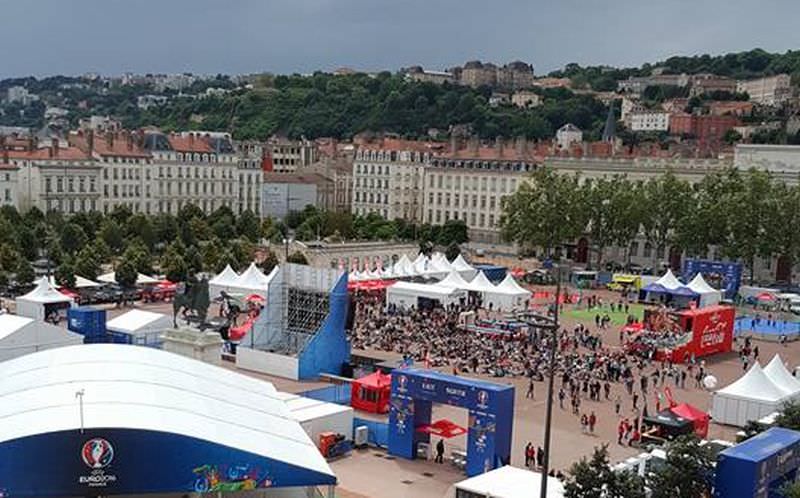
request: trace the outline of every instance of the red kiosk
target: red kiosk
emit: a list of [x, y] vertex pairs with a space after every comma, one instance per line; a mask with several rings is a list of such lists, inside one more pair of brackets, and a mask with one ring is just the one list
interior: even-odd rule
[[369, 375], [356, 380], [352, 383], [351, 400], [351, 406], [356, 409], [368, 412], [381, 414], [388, 413], [391, 387], [391, 375], [383, 374], [380, 370]]

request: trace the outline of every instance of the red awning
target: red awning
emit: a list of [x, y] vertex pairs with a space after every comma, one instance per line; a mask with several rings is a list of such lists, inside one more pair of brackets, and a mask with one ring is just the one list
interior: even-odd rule
[[683, 403], [671, 408], [671, 411], [677, 415], [683, 418], [694, 421], [699, 420], [705, 420], [709, 418], [709, 415], [705, 412], [697, 408], [690, 404], [686, 403]]
[[757, 300], [760, 301], [775, 301], [776, 297], [772, 294], [770, 293], [764, 292], [757, 295]]
[[356, 380], [358, 384], [368, 387], [379, 388], [390, 386], [391, 382], [391, 375], [384, 374], [380, 371], [376, 371], [376, 372]]
[[431, 424], [423, 425], [416, 428], [417, 432], [423, 432], [445, 438], [450, 438], [462, 435], [466, 433], [466, 429], [446, 419], [441, 419]]
[[251, 294], [244, 299], [248, 302], [264, 304], [263, 303], [265, 302], [265, 298], [263, 296], [256, 294]]

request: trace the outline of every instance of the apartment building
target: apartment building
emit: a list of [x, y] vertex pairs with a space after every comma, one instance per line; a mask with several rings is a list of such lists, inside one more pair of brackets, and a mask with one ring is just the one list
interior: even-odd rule
[[790, 75], [784, 74], [779, 74], [779, 75], [738, 82], [736, 88], [738, 93], [748, 93], [751, 102], [761, 105], [772, 106], [779, 106], [786, 102], [792, 95]]
[[737, 88], [737, 82], [733, 78], [706, 73], [692, 75], [690, 78], [690, 96], [699, 96], [705, 94], [710, 94], [716, 92], [720, 92], [735, 93]]
[[272, 160], [272, 165], [273, 171], [287, 173], [295, 172], [302, 168], [310, 165], [317, 161], [318, 157], [316, 144], [312, 141], [304, 139], [298, 140], [292, 140], [281, 137], [272, 137], [267, 141], [268, 151]]
[[669, 113], [661, 111], [653, 111], [643, 110], [641, 111], [628, 113], [625, 120], [627, 127], [632, 131], [638, 132], [647, 131], [667, 131], [669, 128], [669, 123], [670, 117]]
[[262, 178], [267, 149], [266, 144], [256, 141], [247, 141], [234, 143], [237, 154], [237, 172], [238, 178], [237, 201], [237, 207], [234, 211], [239, 213], [249, 210], [257, 215], [261, 214], [261, 207]]

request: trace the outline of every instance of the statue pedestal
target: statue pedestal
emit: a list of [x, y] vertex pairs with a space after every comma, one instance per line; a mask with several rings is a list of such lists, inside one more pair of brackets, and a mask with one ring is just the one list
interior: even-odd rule
[[201, 331], [197, 329], [185, 327], [167, 330], [162, 336], [163, 345], [162, 349], [166, 351], [196, 359], [207, 363], [218, 364], [221, 362], [221, 350], [224, 342], [218, 332], [210, 331]]

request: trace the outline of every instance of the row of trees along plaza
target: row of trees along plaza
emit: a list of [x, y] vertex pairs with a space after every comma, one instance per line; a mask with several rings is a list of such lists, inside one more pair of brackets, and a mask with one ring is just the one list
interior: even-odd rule
[[558, 174], [547, 167], [534, 172], [529, 182], [523, 183], [518, 191], [504, 200], [504, 212], [500, 220], [503, 236], [526, 250], [543, 249], [546, 256], [550, 256], [555, 248], [586, 236], [591, 244], [591, 261], [599, 265], [607, 248], [615, 246], [629, 249], [635, 239], [642, 237], [652, 246], [653, 268], [665, 247], [676, 248], [690, 257], [705, 257], [711, 247], [715, 247], [721, 257], [742, 261], [750, 271], [751, 280], [756, 258], [778, 256], [790, 267], [800, 258], [800, 186], [791, 186], [773, 179], [769, 173], [756, 170], [741, 171], [732, 168], [708, 174], [700, 183], [691, 184], [670, 173], [644, 181], [632, 181], [624, 176], [594, 179]]
[[[207, 215], [195, 205], [185, 205], [175, 217], [169, 214], [148, 215], [131, 212], [127, 207], [117, 207], [107, 215], [97, 212], [78, 213], [70, 216], [54, 211], [43, 213], [35, 207], [22, 215], [12, 206], [0, 207], [0, 286], [8, 285], [11, 280], [22, 285], [30, 284], [34, 279], [33, 262], [42, 257], [49, 259], [56, 281], [67, 288], [74, 288], [76, 274], [92, 280], [104, 272], [104, 268], [114, 268], [118, 282], [123, 286], [133, 286], [138, 272], [146, 274], [163, 273], [167, 279], [176, 282], [184, 281], [187, 276], [201, 272], [216, 273], [229, 264], [235, 269], [242, 270], [253, 260], [258, 245], [264, 241], [280, 245], [287, 236], [306, 241], [324, 237], [330, 240], [405, 240], [447, 247], [467, 242], [467, 230], [463, 222], [452, 221], [442, 225], [415, 225], [396, 220], [390, 221], [373, 214], [363, 217], [320, 210], [310, 206], [299, 212], [290, 214], [284, 222], [271, 219], [261, 220], [249, 210], [237, 216], [225, 206]], [[268, 272], [277, 262], [277, 257], [270, 251], [264, 251], [263, 269]], [[288, 256], [291, 262], [306, 263], [305, 258], [300, 252]]]

